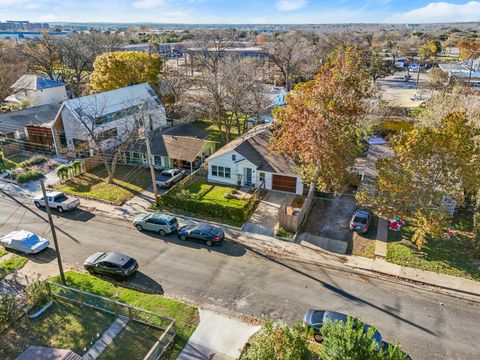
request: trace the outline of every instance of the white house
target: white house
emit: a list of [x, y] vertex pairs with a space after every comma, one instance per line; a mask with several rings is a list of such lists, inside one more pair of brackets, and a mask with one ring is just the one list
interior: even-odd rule
[[67, 94], [65, 84], [54, 80], [48, 79], [35, 75], [24, 75], [14, 83], [11, 87], [10, 87], [14, 93], [5, 99], [6, 102], [15, 103], [26, 102], [30, 106], [38, 106], [53, 103], [59, 103], [67, 99]]
[[104, 139], [101, 145], [103, 149], [109, 149], [119, 145], [124, 141], [139, 118], [137, 117], [139, 112], [143, 112], [142, 116], [149, 122], [144, 126], [148, 132], [166, 126], [166, 119], [165, 108], [148, 84], [144, 83], [101, 93], [68, 100], [64, 102], [56, 118], [53, 129], [55, 143], [58, 155], [66, 155], [70, 157], [81, 157], [93, 155], [95, 146], [93, 136], [98, 139], [98, 134]]
[[208, 181], [213, 182], [242, 186], [246, 186], [263, 187], [268, 190], [284, 191], [299, 194], [303, 194], [304, 186], [300, 177], [295, 173], [293, 163], [285, 157], [272, 154], [269, 148], [271, 133], [268, 125], [260, 125], [253, 128], [243, 135], [237, 138], [220, 149], [208, 158]]

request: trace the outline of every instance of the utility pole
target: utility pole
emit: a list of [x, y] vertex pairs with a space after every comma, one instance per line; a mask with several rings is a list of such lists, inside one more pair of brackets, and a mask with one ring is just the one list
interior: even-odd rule
[[53, 220], [51, 214], [51, 208], [50, 210], [48, 199], [45, 188], [44, 180], [40, 180], [43, 195], [45, 203], [45, 205], [48, 216], [50, 226], [55, 248], [57, 255], [57, 259], [61, 280], [63, 285], [66, 285], [62, 262], [61, 259], [60, 250], [57, 239], [55, 227], [53, 223]]
[[150, 169], [153, 189], [154, 191], [155, 200], [155, 204], [157, 204], [158, 198], [158, 189], [156, 183], [155, 171], [153, 165], [152, 161], [151, 146], [150, 142], [149, 133], [147, 132], [146, 117], [149, 117], [149, 113], [145, 116], [145, 105], [144, 103], [142, 107], [143, 115], [143, 119], [144, 133], [146, 145], [147, 153], [147, 163]]

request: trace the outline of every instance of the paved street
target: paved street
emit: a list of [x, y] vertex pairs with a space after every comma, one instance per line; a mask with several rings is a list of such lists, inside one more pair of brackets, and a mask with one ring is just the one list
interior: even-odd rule
[[[54, 220], [60, 229], [58, 233], [64, 262], [71, 266], [80, 266], [85, 258], [93, 252], [114, 250], [134, 256], [139, 262], [142, 273], [138, 279], [169, 295], [184, 298], [197, 303], [210, 304], [258, 317], [271, 316], [290, 323], [301, 320], [305, 310], [311, 307], [342, 311], [362, 318], [365, 322], [375, 325], [387, 341], [399, 340], [405, 350], [411, 354], [413, 359], [478, 359], [480, 352], [480, 304], [454, 298], [383, 280], [310, 264], [281, 259], [273, 259], [228, 242], [221, 247], [209, 249], [199, 244], [182, 242], [174, 237], [161, 238], [156, 235], [138, 232], [126, 221], [103, 217], [80, 210], [59, 217], [55, 212]], [[31, 230], [51, 238], [45, 212], [33, 208], [26, 210], [0, 193], [0, 235], [19, 228]]]

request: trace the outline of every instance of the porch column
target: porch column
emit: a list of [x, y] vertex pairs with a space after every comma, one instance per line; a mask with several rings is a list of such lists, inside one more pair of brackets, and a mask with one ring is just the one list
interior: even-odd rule
[[193, 163], [194, 162], [190, 161], [190, 166], [191, 174], [193, 171]]

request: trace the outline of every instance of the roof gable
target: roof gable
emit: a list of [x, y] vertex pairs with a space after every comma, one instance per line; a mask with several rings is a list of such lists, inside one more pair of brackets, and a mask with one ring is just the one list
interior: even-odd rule
[[10, 88], [17, 92], [23, 90], [32, 90], [36, 91], [56, 87], [65, 86], [65, 84], [60, 82], [35, 75], [24, 75], [18, 79]]

